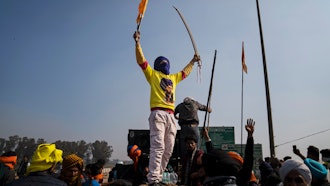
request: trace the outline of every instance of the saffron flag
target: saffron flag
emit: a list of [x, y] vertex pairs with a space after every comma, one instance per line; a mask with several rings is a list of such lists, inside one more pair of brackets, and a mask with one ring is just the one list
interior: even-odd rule
[[242, 42], [242, 69], [246, 74], [247, 72], [247, 67], [245, 63], [245, 59], [244, 48], [244, 42]]
[[141, 24], [140, 23], [143, 17], [147, 7], [148, 1], [149, 0], [141, 0], [141, 1], [138, 8], [138, 15], [136, 20], [137, 24]]

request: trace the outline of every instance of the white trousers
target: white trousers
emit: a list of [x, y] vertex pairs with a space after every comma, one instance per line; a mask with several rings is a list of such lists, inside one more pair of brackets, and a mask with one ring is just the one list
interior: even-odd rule
[[177, 131], [174, 115], [166, 111], [160, 110], [151, 111], [149, 118], [150, 138], [150, 150], [149, 169], [149, 173], [147, 176], [149, 184], [161, 182], [162, 178], [163, 171], [164, 171], [169, 161], [172, 154], [175, 143], [175, 138]]

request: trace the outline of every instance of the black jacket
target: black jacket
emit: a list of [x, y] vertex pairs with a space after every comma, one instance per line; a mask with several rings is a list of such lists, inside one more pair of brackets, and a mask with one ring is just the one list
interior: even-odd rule
[[60, 180], [45, 172], [33, 172], [35, 173], [31, 173], [27, 176], [19, 179], [15, 181], [8, 185], [9, 186], [66, 186], [68, 185], [64, 182]]

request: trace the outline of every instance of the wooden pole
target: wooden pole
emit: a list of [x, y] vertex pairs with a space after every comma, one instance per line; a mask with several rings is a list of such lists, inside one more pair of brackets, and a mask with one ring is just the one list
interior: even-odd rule
[[[216, 60], [217, 50], [215, 50], [213, 65], [212, 70], [210, 85], [209, 90], [207, 104], [207, 109], [209, 108], [210, 104], [211, 97], [212, 93], [213, 81], [214, 69]], [[207, 118], [208, 112], [207, 110], [205, 113], [205, 115], [203, 127], [204, 129], [205, 127]]]
[[244, 85], [244, 71], [242, 67], [242, 72], [241, 87], [241, 151], [240, 153], [242, 156], [243, 152], [243, 105], [244, 99], [243, 101], [244, 88], [243, 83]]
[[269, 88], [268, 79], [267, 69], [265, 52], [264, 45], [262, 28], [260, 16], [260, 13], [258, 0], [256, 0], [257, 9], [258, 15], [259, 26], [260, 36], [261, 45], [262, 53], [263, 64], [264, 74], [265, 87], [266, 95], [267, 106], [268, 120], [269, 133], [270, 151], [270, 157], [276, 156], [275, 153], [274, 139], [273, 130], [272, 118], [271, 105]]

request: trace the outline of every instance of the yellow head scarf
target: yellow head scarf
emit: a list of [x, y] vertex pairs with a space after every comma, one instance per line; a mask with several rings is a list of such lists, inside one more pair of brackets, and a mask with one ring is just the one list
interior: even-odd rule
[[63, 159], [62, 158], [62, 150], [56, 148], [55, 144], [39, 144], [37, 148], [32, 157], [32, 159], [30, 165], [27, 170], [27, 174], [31, 173], [32, 172], [36, 172], [48, 170], [50, 168], [55, 164], [57, 163], [61, 163]]

